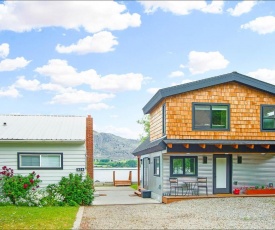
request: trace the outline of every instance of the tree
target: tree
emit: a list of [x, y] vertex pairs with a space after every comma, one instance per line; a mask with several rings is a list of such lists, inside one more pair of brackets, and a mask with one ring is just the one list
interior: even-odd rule
[[143, 142], [144, 141], [149, 137], [150, 133], [150, 115], [146, 114], [148, 115], [146, 115], [141, 119], [137, 121], [137, 123], [143, 125], [143, 127], [144, 133], [142, 134], [140, 134], [140, 142]]

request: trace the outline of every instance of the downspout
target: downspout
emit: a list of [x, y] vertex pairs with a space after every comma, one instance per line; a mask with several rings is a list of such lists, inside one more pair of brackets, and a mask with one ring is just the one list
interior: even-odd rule
[[138, 178], [137, 177], [138, 181], [138, 187], [140, 187], [140, 156], [138, 156], [138, 169], [137, 176]]

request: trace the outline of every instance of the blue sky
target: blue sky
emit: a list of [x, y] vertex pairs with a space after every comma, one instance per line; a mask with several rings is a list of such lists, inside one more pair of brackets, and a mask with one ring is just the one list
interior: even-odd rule
[[95, 130], [110, 133], [129, 138], [138, 138], [143, 129], [136, 121], [143, 117], [142, 109], [158, 89], [235, 71], [270, 83], [275, 84], [275, 2], [270, 1], [103, 1], [1, 1], [0, 6], [0, 92], [1, 114], [76, 115], [93, 115]]

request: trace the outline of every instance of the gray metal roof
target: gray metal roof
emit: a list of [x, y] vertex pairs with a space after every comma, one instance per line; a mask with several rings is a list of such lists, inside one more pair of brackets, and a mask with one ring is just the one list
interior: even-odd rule
[[134, 156], [138, 156], [154, 152], [161, 151], [167, 148], [163, 141], [167, 137], [164, 137], [160, 139], [156, 140], [152, 142], [150, 142], [150, 138], [148, 137], [145, 141], [140, 144], [132, 153]]
[[82, 116], [66, 116], [26, 115], [0, 115], [0, 141], [38, 141], [85, 141], [86, 137], [86, 117]]
[[275, 85], [270, 84], [238, 73], [236, 72], [226, 74], [217, 76], [205, 79], [192, 82], [171, 87], [160, 89], [151, 99], [144, 107], [143, 110], [144, 114], [146, 114], [150, 112], [153, 107], [166, 97], [191, 91], [203, 88], [221, 84], [231, 82], [237, 82], [269, 93], [274, 94], [275, 94]]

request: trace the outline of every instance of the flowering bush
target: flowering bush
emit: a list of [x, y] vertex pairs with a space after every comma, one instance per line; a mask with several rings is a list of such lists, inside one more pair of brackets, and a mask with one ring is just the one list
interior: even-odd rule
[[34, 172], [34, 171], [27, 176], [17, 175], [13, 175], [13, 170], [10, 168], [5, 167], [7, 166], [3, 166], [2, 169], [3, 170], [0, 174], [2, 175], [1, 180], [2, 193], [7, 197], [9, 197], [11, 201], [15, 204], [15, 203], [19, 198], [23, 198], [25, 199], [27, 194], [29, 190], [36, 190], [39, 186], [38, 184], [42, 181], [38, 178], [41, 177]]
[[14, 175], [12, 169], [5, 166], [3, 166], [0, 175], [0, 189], [3, 195], [0, 198], [0, 205], [9, 205], [14, 204], [18, 206], [61, 206], [68, 205], [72, 206], [83, 205], [87, 205], [91, 204], [94, 198], [93, 195], [94, 190], [92, 186], [93, 184], [91, 179], [87, 176], [83, 178], [82, 174], [69, 174], [69, 178], [62, 177], [61, 181], [57, 184], [53, 184], [49, 185], [45, 189], [39, 188], [40, 178], [34, 171], [27, 176], [18, 175]]
[[13, 204], [9, 197], [1, 196], [0, 194], [0, 206], [4, 206], [11, 205]]
[[82, 175], [83, 174], [75, 174], [71, 173], [68, 177], [62, 177], [61, 181], [56, 185], [49, 185], [48, 188], [51, 188], [53, 192], [56, 192], [60, 194], [64, 197], [64, 202], [69, 205], [71, 206], [82, 205], [90, 205], [92, 202], [94, 198], [93, 193], [94, 192], [93, 187], [93, 183], [90, 177], [88, 176], [87, 175], [84, 179]]

